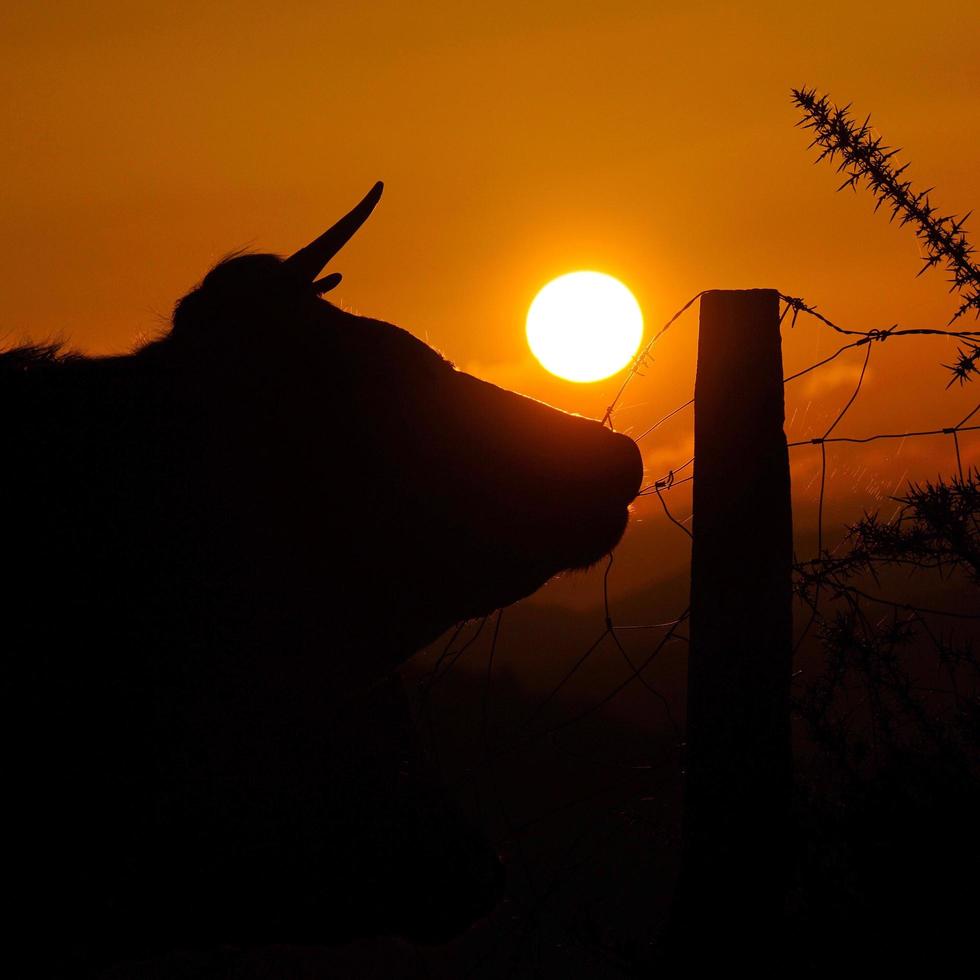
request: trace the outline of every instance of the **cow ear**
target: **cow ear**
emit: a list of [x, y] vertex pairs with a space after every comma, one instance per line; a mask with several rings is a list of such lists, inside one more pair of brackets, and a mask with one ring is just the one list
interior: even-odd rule
[[321, 295], [334, 289], [342, 281], [342, 275], [339, 273], [332, 273], [314, 282], [313, 287], [315, 292]]

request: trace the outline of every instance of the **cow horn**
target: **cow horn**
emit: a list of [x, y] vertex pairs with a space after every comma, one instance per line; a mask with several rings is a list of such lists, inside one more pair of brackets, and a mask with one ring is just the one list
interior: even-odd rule
[[363, 199], [351, 211], [315, 240], [286, 259], [284, 265], [304, 281], [312, 282], [330, 260], [353, 236], [370, 215], [380, 199], [383, 189], [383, 183], [379, 180]]

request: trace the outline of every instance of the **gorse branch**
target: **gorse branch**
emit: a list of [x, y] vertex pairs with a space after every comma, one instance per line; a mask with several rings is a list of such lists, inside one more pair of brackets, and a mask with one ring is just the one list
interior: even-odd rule
[[861, 575], [877, 576], [877, 569], [886, 566], [902, 566], [909, 570], [932, 569], [946, 575], [959, 572], [975, 586], [980, 586], [980, 468], [972, 468], [962, 476], [910, 484], [905, 496], [893, 498], [901, 507], [890, 521], [883, 521], [877, 513], [869, 513], [847, 528], [849, 549], [840, 554], [819, 556], [812, 560], [795, 564], [797, 592], [805, 598], [816, 583], [829, 584], [836, 589], [844, 589], [848, 580]]
[[[860, 124], [849, 113], [849, 106], [837, 107], [826, 95], [818, 96], [815, 89], [792, 89], [792, 101], [804, 113], [799, 125], [814, 131], [812, 146], [820, 149], [818, 160], [840, 161], [836, 170], [847, 177], [839, 189], [856, 188], [862, 180], [876, 200], [876, 210], [884, 204], [891, 209], [891, 218], [912, 226], [925, 252], [923, 271], [943, 264], [950, 277], [951, 290], [963, 300], [950, 322], [969, 312], [980, 317], [980, 270], [974, 260], [974, 251], [963, 228], [970, 215], [943, 215], [930, 200], [931, 188], [918, 192], [904, 175], [909, 164], [896, 165], [895, 157], [900, 150], [886, 146], [870, 125], [870, 116]], [[961, 382], [977, 370], [978, 348], [972, 343], [962, 354], [954, 373]]]

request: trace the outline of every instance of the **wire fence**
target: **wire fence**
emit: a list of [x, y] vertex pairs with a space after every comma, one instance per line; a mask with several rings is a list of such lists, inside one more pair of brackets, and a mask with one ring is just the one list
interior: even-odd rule
[[[962, 433], [980, 431], [980, 423], [969, 424], [980, 410], [980, 402], [955, 424], [935, 429], [897, 432], [882, 432], [859, 436], [836, 436], [832, 435], [860, 396], [874, 345], [894, 338], [932, 335], [961, 339], [980, 337], [980, 331], [893, 327], [863, 331], [842, 328], [799, 298], [779, 293], [785, 304], [780, 315], [781, 324], [792, 310], [791, 327], [803, 312], [840, 334], [858, 337], [816, 362], [784, 378], [785, 385], [831, 363], [848, 350], [865, 347], [865, 354], [856, 386], [823, 435], [787, 443], [790, 450], [813, 445], [820, 448], [820, 485], [817, 513], [817, 559], [824, 554], [824, 518], [828, 466], [826, 446], [836, 443], [865, 444], [880, 440], [948, 436], [952, 440], [958, 477], [965, 478], [958, 436]], [[643, 674], [668, 642], [677, 638], [675, 629], [687, 619], [690, 609], [684, 610], [676, 619], [660, 624], [619, 625], [614, 622], [609, 603], [609, 578], [614, 556], [610, 555], [603, 579], [604, 627], [598, 636], [576, 660], [523, 724], [522, 732], [534, 722], [594, 653], [608, 640], [618, 648], [630, 669], [630, 676], [586, 711], [534, 736], [539, 739], [591, 715], [636, 680], [647, 688], [669, 712], [665, 698], [644, 681]], [[432, 689], [478, 641], [490, 616], [480, 620], [461, 645], [456, 647], [468, 624], [461, 624], [454, 632], [423, 683], [422, 703], [427, 705]], [[649, 362], [653, 347], [672, 325], [705, 294], [702, 290], [686, 302], [654, 335], [635, 358], [623, 382], [603, 416], [603, 423], [612, 427], [615, 410], [627, 388]], [[690, 539], [691, 531], [671, 513], [664, 494], [694, 479], [693, 474], [678, 476], [694, 466], [693, 456], [641, 488], [639, 496], [657, 495], [666, 518]], [[634, 664], [618, 639], [618, 633], [665, 629], [664, 638], [638, 666]], [[693, 396], [635, 436], [638, 443], [694, 403]], [[487, 670], [487, 688], [492, 680], [493, 658], [502, 612], [498, 610]], [[980, 619], [980, 615], [950, 612], [950, 617]], [[521, 740], [495, 752], [508, 752], [528, 742]], [[942, 615], [942, 611], [921, 609], [917, 611]], [[487, 729], [485, 702], [483, 731]]]
[[[665, 622], [620, 624], [613, 615], [609, 593], [615, 555], [610, 553], [602, 578], [602, 622], [584, 649], [572, 659], [560, 677], [521, 720], [504, 735], [491, 740], [495, 666], [504, 617], [503, 609], [475, 623], [460, 625], [448, 639], [419, 685], [418, 715], [436, 759], [439, 755], [438, 737], [432, 730], [432, 694], [454, 668], [489, 633], [479, 715], [479, 751], [472, 763], [446, 778], [449, 793], [482, 783], [497, 808], [532, 898], [526, 922], [539, 923], [544, 906], [552, 899], [565, 873], [565, 861], [558, 861], [548, 884], [541, 887], [522, 852], [519, 842], [528, 831], [571, 807], [593, 801], [602, 791], [564, 801], [559, 806], [516, 824], [499, 794], [493, 767], [500, 761], [545, 744], [566, 755], [556, 737], [598, 713], [633, 685], [645, 689], [673, 735], [673, 748], [658, 763], [642, 765], [647, 772], [679, 770], [684, 734], [673, 713], [669, 698], [648, 679], [648, 670], [671, 644], [687, 644], [685, 628], [690, 616], [690, 605]], [[794, 642], [794, 657], [821, 619], [824, 601], [845, 596], [902, 611], [943, 649], [946, 642], [929, 623], [935, 617], [980, 621], [980, 613], [938, 609], [890, 599], [855, 585], [827, 547], [828, 447], [837, 444], [867, 444], [884, 440], [949, 438], [958, 479], [965, 482], [970, 470], [964, 467], [960, 439], [966, 433], [980, 431], [980, 402], [951, 425], [907, 431], [837, 434], [863, 391], [874, 349], [912, 337], [937, 336], [972, 342], [980, 336], [980, 331], [891, 327], [864, 331], [843, 328], [800, 298], [781, 293], [780, 325], [788, 319], [793, 327], [802, 314], [849, 339], [830, 354], [784, 378], [784, 386], [828, 366], [849, 351], [864, 350], [856, 384], [821, 435], [787, 443], [791, 453], [820, 452], [816, 516], [816, 555], [794, 562], [795, 592], [808, 615]], [[589, 703], [557, 721], [541, 724], [547, 712], [581, 671], [602, 649], [612, 649], [625, 666], [625, 676]], [[672, 491], [694, 479], [695, 459], [693, 455], [642, 486], [639, 496], [657, 496], [665, 519], [689, 540], [692, 532], [671, 510], [667, 500]], [[653, 349], [666, 332], [705, 294], [703, 290], [692, 297], [656, 332], [637, 355], [601, 421], [611, 428], [624, 393], [650, 362]], [[639, 443], [695, 404], [693, 396], [642, 430], [633, 438]], [[511, 949], [511, 973], [516, 972], [519, 960], [528, 954], [529, 935], [521, 932]], [[626, 636], [653, 635], [645, 654], [637, 659], [624, 642]], [[631, 769], [639, 767], [604, 760], [601, 765]]]
[[[959, 570], [980, 585], [980, 555], [977, 550], [980, 467], [964, 461], [963, 438], [980, 430], [980, 402], [947, 425], [923, 425], [895, 431], [848, 432], [845, 427], [862, 396], [875, 350], [913, 338], [938, 337], [959, 342], [947, 388], [980, 375], [980, 330], [889, 327], [864, 331], [842, 327], [801, 298], [781, 293], [780, 325], [806, 317], [843, 338], [837, 350], [784, 377], [784, 386], [827, 368], [852, 351], [860, 356], [855, 383], [818, 434], [788, 442], [791, 459], [807, 465], [808, 454], [818, 453], [812, 555], [793, 558], [793, 589], [804, 615], [795, 637], [793, 655], [796, 659], [808, 640], [820, 642], [827, 661], [827, 677], [808, 706], [797, 699], [793, 708], [832, 742], [836, 735], [827, 719], [828, 706], [844, 688], [849, 646], [863, 672], [862, 706], [869, 709], [872, 745], [889, 724], [884, 702], [891, 697], [942, 750], [945, 736], [916, 695], [949, 693], [963, 705], [980, 690], [980, 661], [963, 645], [957, 646], [943, 622], [967, 627], [980, 622], [980, 613], [889, 596], [878, 568], [931, 569], [948, 578]], [[570, 657], [559, 678], [515, 725], [491, 739], [494, 686], [503, 612], [455, 631], [421, 684], [421, 718], [429, 719], [432, 691], [478, 643], [493, 619], [479, 711], [479, 748], [476, 759], [450, 781], [451, 789], [485, 782], [500, 811], [507, 836], [519, 842], [530, 829], [545, 823], [567, 808], [590, 802], [596, 794], [565, 800], [557, 807], [515, 824], [500, 794], [493, 767], [499, 761], [547, 744], [563, 758], [573, 756], [555, 737], [590, 718], [632, 688], [643, 689], [664, 719], [678, 750], [684, 739], [668, 698], [652, 681], [650, 668], [670, 645], [686, 643], [690, 607], [663, 622], [623, 624], [613, 615], [609, 595], [615, 556], [610, 555], [602, 576], [601, 618], [583, 651]], [[821, 159], [829, 159], [844, 177], [841, 189], [865, 184], [876, 202], [902, 224], [910, 224], [920, 243], [924, 269], [943, 266], [962, 302], [949, 324], [956, 325], [980, 306], [980, 274], [964, 229], [968, 216], [943, 215], [930, 200], [931, 189], [917, 191], [875, 130], [812, 89], [800, 88], [791, 93]], [[887, 522], [867, 513], [829, 544], [828, 509], [835, 474], [829, 458], [836, 447], [882, 443], [949, 439], [951, 476], [934, 484], [909, 481], [905, 497], [891, 496], [898, 506]], [[514, 975], [523, 961], [539, 976], [532, 938], [544, 908], [554, 900], [584, 842], [596, 838], [595, 821], [588, 821], [553, 864], [550, 880], [542, 886], [520, 845], [516, 851], [529, 896], [524, 923], [508, 948], [506, 970], [501, 969], [499, 950], [492, 950], [474, 965], [467, 976], [490, 966], [490, 976]], [[545, 723], [546, 714], [601, 651], [612, 651], [626, 669], [623, 678], [558, 720]], [[643, 484], [639, 497], [656, 497], [665, 522], [690, 544], [690, 516], [679, 518], [671, 507], [671, 493], [694, 480], [696, 460], [684, 452], [677, 463]], [[932, 645], [946, 674], [943, 692], [900, 673], [895, 652], [916, 630]], [[623, 395], [649, 364], [656, 344], [704, 294], [702, 290], [680, 307], [640, 350], [601, 420], [612, 429]], [[937, 548], [921, 515], [937, 505], [949, 508], [943, 531], [968, 541], [962, 550]], [[633, 438], [640, 444], [695, 404], [691, 397], [640, 430]], [[644, 768], [680, 774], [682, 751], [675, 751]], [[967, 662], [975, 674], [971, 691], [960, 690], [959, 666]], [[616, 950], [598, 940], [599, 956], [616, 963]], [[626, 638], [641, 638], [645, 653], [632, 652]], [[626, 769], [624, 764], [604, 759], [604, 767]]]

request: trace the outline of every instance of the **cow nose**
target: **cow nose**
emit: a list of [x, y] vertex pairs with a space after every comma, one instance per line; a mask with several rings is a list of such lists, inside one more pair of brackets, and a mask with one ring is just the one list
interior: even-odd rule
[[643, 473], [643, 462], [639, 448], [634, 440], [625, 435], [607, 430], [608, 436], [606, 445], [609, 470], [612, 482], [618, 495], [627, 503], [635, 499], [642, 485]]
[[635, 499], [642, 487], [644, 471], [643, 459], [638, 445], [632, 438], [620, 433], [613, 433], [619, 441], [619, 445], [623, 460], [624, 488], [629, 501]]

